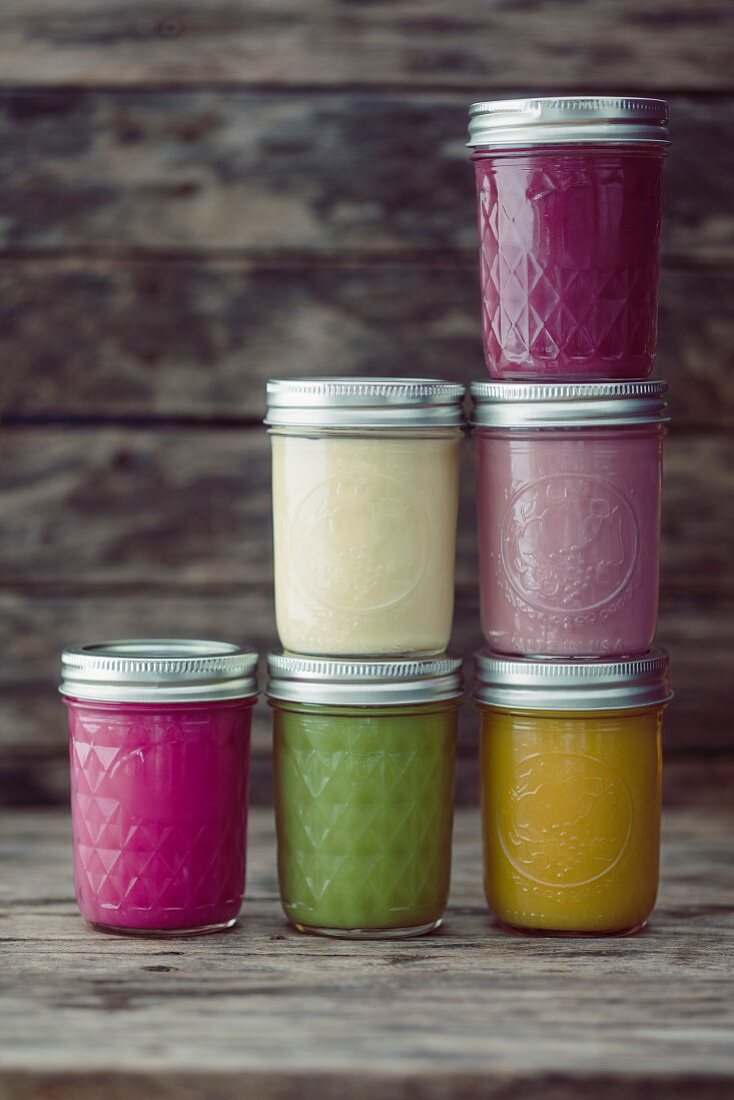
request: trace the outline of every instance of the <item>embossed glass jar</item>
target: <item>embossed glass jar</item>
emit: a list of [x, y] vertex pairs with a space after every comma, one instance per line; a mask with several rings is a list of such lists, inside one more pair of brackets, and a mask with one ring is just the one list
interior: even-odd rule
[[499, 653], [549, 657], [600, 657], [631, 655], [647, 651], [654, 637], [658, 606], [661, 484], [666, 384], [660, 381], [574, 384], [524, 384], [484, 382], [473, 383], [480, 555], [480, 601], [483, 634], [490, 648]]
[[538, 934], [595, 935], [627, 934], [643, 927], [653, 908], [657, 892], [659, 858], [662, 714], [671, 697], [667, 676], [668, 656], [657, 648], [642, 657], [619, 662], [587, 661], [566, 662], [500, 658], [486, 650], [475, 656], [475, 694], [481, 717], [481, 771], [485, 893], [494, 916], [504, 927]]
[[345, 661], [270, 654], [268, 696], [274, 711], [274, 772], [280, 894], [285, 916], [301, 931], [351, 938], [391, 938], [421, 935], [440, 925], [448, 898], [453, 818], [453, 783], [457, 714], [461, 693], [461, 660], [446, 657], [400, 661]]
[[663, 158], [667, 148], [667, 106], [663, 100], [602, 96], [550, 98], [476, 103], [470, 109], [470, 141], [476, 176], [483, 333], [486, 365], [491, 376], [508, 379], [606, 379], [646, 377], [652, 368], [656, 345]]
[[280, 642], [286, 649], [305, 654], [354, 656], [441, 653], [448, 643], [452, 626], [463, 386], [430, 379], [370, 379], [326, 378], [269, 381], [267, 420], [271, 433], [276, 619]]
[[75, 889], [80, 911], [89, 924], [101, 931], [162, 936], [218, 931], [233, 925], [241, 906], [245, 884], [245, 857], [251, 714], [256, 695], [256, 652], [226, 643], [171, 639], [120, 641], [74, 647], [63, 652], [61, 691], [68, 709], [70, 736], [71, 795]]

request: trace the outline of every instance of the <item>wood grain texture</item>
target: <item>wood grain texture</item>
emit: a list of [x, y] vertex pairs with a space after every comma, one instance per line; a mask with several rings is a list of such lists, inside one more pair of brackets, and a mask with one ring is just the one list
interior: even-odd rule
[[[70, 431], [62, 427], [6, 427], [0, 434], [0, 512], [0, 585], [50, 582], [230, 585], [268, 583], [272, 577], [269, 442], [265, 429], [195, 427], [129, 428], [89, 426]], [[679, 434], [670, 437], [666, 451], [663, 538], [663, 590], [677, 593], [726, 596], [734, 593], [730, 566], [734, 551], [734, 436]], [[457, 580], [459, 584], [475, 582], [477, 553], [474, 508], [473, 447], [465, 444], [461, 518], [457, 548]]]
[[[156, 636], [220, 637], [255, 645], [262, 654], [277, 645], [270, 588], [141, 589], [134, 587], [108, 591], [38, 587], [19, 592], [0, 592], [0, 805], [60, 804], [68, 800], [67, 733], [65, 711], [56, 691], [60, 652], [64, 645], [107, 637]], [[687, 753], [715, 754], [730, 751], [734, 740], [730, 679], [731, 654], [734, 648], [734, 603], [704, 603], [668, 597], [662, 603], [658, 641], [671, 652], [673, 684], [677, 695], [664, 720], [666, 752], [672, 756]], [[252, 801], [266, 805], [272, 798], [269, 709], [263, 699], [256, 708], [253, 729]], [[468, 699], [460, 714], [457, 800], [463, 804], [476, 802], [478, 792], [476, 761], [476, 714]], [[469, 585], [458, 592], [451, 650], [466, 655], [467, 686], [471, 683], [471, 654], [482, 645], [476, 588]], [[711, 782], [717, 767], [709, 764]]]
[[[467, 97], [453, 94], [391, 93], [270, 94], [238, 92], [60, 91], [0, 90], [0, 246], [15, 251], [124, 250], [295, 254], [312, 253], [320, 257], [422, 255], [433, 263], [436, 252], [459, 252], [473, 261], [476, 244], [473, 172], [465, 146]], [[728, 196], [734, 164], [734, 98], [709, 96], [703, 101], [675, 95], [670, 103], [673, 144], [665, 175], [664, 257], [671, 262], [731, 262], [734, 258], [734, 218]]]
[[268, 441], [265, 431], [182, 430], [160, 431], [89, 428], [79, 430], [10, 428], [0, 434], [0, 459], [5, 475], [0, 494], [0, 581], [78, 579], [82, 582], [124, 580], [142, 582], [264, 580], [271, 576]]
[[[674, 145], [667, 165], [658, 375], [670, 377], [675, 428], [668, 450], [660, 640], [672, 648], [678, 698], [668, 717], [668, 745], [675, 751], [716, 752], [734, 746], [729, 666], [734, 627], [731, 563], [734, 549], [734, 320], [726, 305], [734, 296], [734, 226], [730, 198], [734, 153], [733, 8], [719, 0], [474, 0], [280, 0], [114, 0], [6, 0], [0, 7], [0, 555], [0, 802], [55, 802], [67, 797], [64, 715], [54, 691], [58, 650], [68, 639], [125, 633], [201, 633], [250, 639], [263, 650], [273, 643], [267, 441], [259, 423], [266, 377], [282, 374], [430, 374], [465, 381], [482, 375], [471, 168], [463, 145], [468, 101], [544, 89], [657, 92], [670, 97]], [[467, 446], [457, 573], [460, 587], [454, 644], [467, 653], [477, 645], [475, 529], [470, 450]], [[460, 744], [459, 799], [476, 798], [472, 710], [465, 708]], [[267, 711], [261, 707], [255, 726], [255, 801], [270, 799]], [[52, 1095], [84, 1095], [68, 1079], [42, 1083]], [[221, 1087], [241, 1096], [237, 1075]], [[99, 1088], [116, 1088], [101, 1072]]]
[[[259, 421], [264, 414], [264, 380], [278, 375], [429, 375], [465, 382], [485, 375], [481, 349], [478, 282], [473, 261], [461, 265], [448, 258], [433, 263], [319, 264], [312, 260], [267, 264], [225, 260], [169, 262], [73, 258], [0, 261], [0, 336], [7, 367], [0, 374], [0, 409], [5, 418], [94, 419], [173, 417]], [[675, 425], [709, 429], [734, 426], [734, 317], [724, 304], [734, 297], [734, 267], [729, 269], [664, 271], [661, 292], [660, 339], [656, 373], [670, 380]]]
[[5, 814], [1, 820], [4, 862], [2, 909], [3, 994], [0, 1000], [0, 1097], [7, 1100], [98, 1098], [101, 1089], [116, 1100], [134, 1094], [167, 1098], [284, 1100], [296, 1092], [305, 1100], [384, 1096], [389, 1100], [473, 1100], [478, 1096], [509, 1100], [569, 1100], [576, 1097], [724, 1098], [734, 1087], [732, 975], [734, 923], [730, 907], [734, 878], [729, 841], [734, 821], [731, 810], [704, 805], [705, 793], [689, 789], [686, 802], [664, 816], [662, 882], [659, 902], [648, 932], [628, 939], [572, 941], [509, 937], [492, 926], [482, 896], [479, 827], [475, 810], [458, 814], [451, 898], [443, 931], [421, 940], [364, 944], [305, 938], [286, 926], [278, 904], [271, 814], [254, 812], [250, 829], [248, 894], [239, 928], [221, 937], [163, 942], [103, 937], [84, 928], [73, 901], [67, 817], [57, 814]]
[[5, 83], [201, 84], [358, 85], [453, 86], [480, 95], [498, 86], [538, 85], [609, 89], [732, 88], [729, 45], [732, 22], [729, 6], [719, 0], [650, 0], [642, 7], [633, 0], [557, 0], [552, 5], [536, 0], [455, 0], [449, 8], [435, 0], [393, 0], [366, 4], [325, 0], [178, 0], [152, 7], [146, 0], [119, 0], [113, 5], [94, 0], [5, 0], [0, 19], [0, 72]]

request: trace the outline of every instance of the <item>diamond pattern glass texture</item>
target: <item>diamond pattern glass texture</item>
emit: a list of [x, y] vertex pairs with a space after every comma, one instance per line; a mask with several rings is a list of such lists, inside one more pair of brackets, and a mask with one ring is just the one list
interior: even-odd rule
[[95, 704], [70, 701], [70, 752], [75, 885], [80, 909], [90, 923], [127, 930], [172, 932], [225, 924], [237, 917], [244, 891], [248, 769], [251, 704], [236, 702], [157, 707], [149, 704]]
[[646, 378], [652, 368], [656, 346], [661, 204], [662, 152], [625, 149], [575, 149], [564, 148], [475, 155], [483, 332], [486, 367], [493, 377], [512, 379]]
[[326, 929], [406, 929], [433, 924], [441, 918], [447, 901], [450, 868], [456, 707], [452, 706], [437, 713], [411, 708], [411, 713], [381, 712], [350, 714], [277, 709], [275, 721], [275, 768], [279, 874], [284, 912], [295, 925]]

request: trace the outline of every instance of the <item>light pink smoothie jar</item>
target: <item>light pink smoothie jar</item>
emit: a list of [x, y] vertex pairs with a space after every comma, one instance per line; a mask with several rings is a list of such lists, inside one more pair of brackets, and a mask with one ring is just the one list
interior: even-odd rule
[[656, 343], [663, 158], [668, 145], [667, 106], [663, 100], [605, 96], [577, 96], [474, 103], [470, 109], [469, 139], [476, 175], [483, 335], [486, 365], [492, 377], [510, 379], [609, 379], [646, 378], [652, 368]]
[[251, 717], [256, 694], [256, 653], [224, 642], [183, 640], [135, 640], [74, 647], [63, 651], [61, 689], [69, 714], [74, 876], [77, 900], [84, 919], [96, 929], [109, 932], [165, 936], [217, 931], [234, 925], [244, 896], [246, 831]]
[[613, 657], [640, 654], [650, 647], [655, 632], [658, 604], [662, 448], [664, 432], [666, 383], [660, 381], [571, 384], [525, 384], [478, 382], [471, 385], [477, 455], [477, 482], [480, 555], [480, 598], [483, 635], [491, 649], [500, 654], [542, 657]]

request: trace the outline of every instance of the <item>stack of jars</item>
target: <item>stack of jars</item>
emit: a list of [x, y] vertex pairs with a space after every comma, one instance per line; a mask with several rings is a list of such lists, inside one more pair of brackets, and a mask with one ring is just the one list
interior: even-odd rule
[[[450, 879], [456, 723], [462, 693], [461, 660], [445, 653], [452, 629], [460, 451], [464, 429], [464, 386], [431, 379], [321, 379], [271, 380], [267, 390], [267, 423], [271, 434], [276, 620], [282, 649], [268, 656], [268, 699], [274, 714], [274, 776], [280, 894], [285, 915], [299, 931], [372, 938], [418, 935], [438, 927], [446, 907]], [[69, 711], [75, 882], [80, 909], [91, 926], [107, 932], [179, 935], [223, 930], [235, 923], [244, 892], [250, 726], [257, 689], [257, 652], [224, 642], [165, 638], [121, 640], [69, 647], [62, 656], [62, 690]]]
[[647, 380], [655, 355], [663, 158], [667, 147], [667, 107], [661, 100], [573, 97], [477, 103], [470, 110], [470, 146], [476, 171], [484, 348], [490, 380], [471, 386], [477, 463], [482, 628], [487, 647], [475, 657], [475, 695], [482, 717], [481, 762], [486, 894], [496, 918], [508, 928], [547, 933], [604, 934], [631, 932], [645, 923], [655, 901], [658, 875], [662, 711], [669, 700], [666, 653], [652, 647], [657, 620], [662, 446], [665, 420], [666, 383]]
[[[647, 381], [655, 350], [662, 161], [668, 143], [664, 102], [601, 98], [476, 104], [470, 128], [478, 186], [484, 345], [491, 380], [471, 386], [478, 472], [481, 620], [487, 647], [475, 656], [475, 696], [481, 715], [485, 882], [489, 904], [500, 923], [514, 929], [567, 934], [623, 934], [644, 925], [654, 903], [658, 876], [661, 718], [669, 697], [666, 653], [652, 647], [657, 615], [662, 442], [666, 384]], [[462, 692], [461, 660], [445, 653], [451, 635], [464, 387], [441, 379], [312, 379], [272, 380], [267, 389], [267, 421], [272, 441], [276, 620], [282, 650], [268, 655], [268, 695], [274, 714], [274, 766], [279, 882], [284, 912], [299, 931], [373, 938], [421, 934], [440, 924], [449, 892], [456, 722]], [[256, 651], [221, 642], [169, 638], [104, 642], [65, 650], [61, 690], [69, 707], [76, 890], [81, 910], [91, 925], [109, 931], [166, 935], [220, 930], [234, 924], [244, 892], [250, 722], [257, 691]]]
[[283, 911], [299, 930], [346, 937], [376, 938], [418, 935], [441, 923], [449, 891], [453, 813], [453, 780], [457, 714], [462, 692], [461, 661], [445, 654], [452, 628], [455, 548], [464, 387], [435, 379], [318, 379], [272, 380], [267, 387], [267, 423], [271, 433], [276, 620], [283, 651], [268, 655], [268, 697], [274, 712], [274, 769], [279, 881]]

